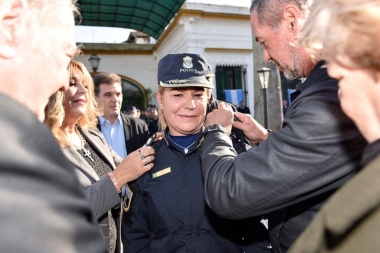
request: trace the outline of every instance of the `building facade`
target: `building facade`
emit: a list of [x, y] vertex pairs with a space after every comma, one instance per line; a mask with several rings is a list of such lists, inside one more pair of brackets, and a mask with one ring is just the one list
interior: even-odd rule
[[157, 105], [156, 93], [157, 89], [157, 66], [160, 59], [168, 53], [195, 53], [204, 55], [212, 67], [215, 74], [214, 83], [216, 87], [212, 93], [215, 98], [228, 101], [238, 105], [242, 99], [250, 109], [253, 115], [254, 109], [253, 60], [252, 37], [249, 8], [243, 7], [216, 5], [186, 2], [156, 42], [147, 44], [148, 40], [139, 38], [119, 44], [84, 44], [83, 54], [77, 57], [79, 61], [83, 62], [90, 71], [92, 69], [91, 64], [88, 60], [92, 54], [96, 54], [102, 59], [96, 72], [115, 72], [123, 78], [124, 99], [123, 110], [132, 105], [143, 109], [149, 104]]

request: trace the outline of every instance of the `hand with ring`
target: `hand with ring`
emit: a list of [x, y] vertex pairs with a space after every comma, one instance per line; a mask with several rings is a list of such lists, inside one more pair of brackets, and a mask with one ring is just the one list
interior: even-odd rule
[[142, 162], [143, 160], [144, 166], [148, 164], [148, 163], [145, 156], [144, 155], [141, 150], [142, 149], [138, 149], [138, 151], [140, 155]]
[[146, 158], [145, 157], [141, 150], [142, 149], [138, 149], [138, 153], [140, 154], [142, 160]]
[[153, 164], [155, 152], [151, 146], [144, 146], [139, 149], [127, 155], [114, 171], [114, 174], [119, 184], [120, 185], [124, 185], [127, 183], [136, 179], [143, 174], [153, 168]]

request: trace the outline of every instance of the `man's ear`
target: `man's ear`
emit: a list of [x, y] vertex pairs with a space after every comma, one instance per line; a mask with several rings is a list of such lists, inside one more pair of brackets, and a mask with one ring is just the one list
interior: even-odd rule
[[11, 58], [16, 54], [17, 50], [17, 46], [20, 44], [22, 36], [26, 36], [25, 34], [26, 30], [24, 26], [25, 22], [23, 20], [25, 17], [26, 9], [27, 11], [26, 1], [18, 0], [5, 0], [0, 5], [0, 58]]
[[303, 16], [303, 11], [299, 9], [300, 8], [296, 5], [292, 4], [288, 4], [284, 9], [283, 11], [283, 15], [282, 19], [286, 26], [287, 31], [294, 34], [295, 38], [296, 36], [297, 38], [300, 31], [300, 23], [299, 23]]

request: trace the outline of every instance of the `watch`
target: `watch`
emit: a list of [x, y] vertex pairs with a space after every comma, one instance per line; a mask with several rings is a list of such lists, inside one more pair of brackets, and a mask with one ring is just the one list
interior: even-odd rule
[[206, 127], [206, 133], [214, 132], [216, 131], [220, 131], [224, 133], [225, 133], [221, 126], [218, 124], [213, 124]]

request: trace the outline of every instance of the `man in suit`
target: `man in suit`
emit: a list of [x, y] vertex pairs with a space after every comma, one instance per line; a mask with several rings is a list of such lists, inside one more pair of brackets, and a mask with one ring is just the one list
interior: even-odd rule
[[41, 0], [9, 0], [0, 2], [0, 73], [2, 77], [0, 84], [0, 225], [0, 252], [14, 253], [89, 252], [106, 252], [106, 248], [77, 178], [71, 165], [65, 157], [48, 127], [41, 122], [44, 118], [44, 108], [50, 96], [59, 89], [64, 90], [68, 88], [68, 76], [67, 67], [71, 58], [75, 55], [77, 50], [74, 37], [74, 20], [73, 11], [77, 12], [73, 1]]
[[108, 143], [121, 158], [143, 146], [149, 137], [148, 128], [145, 122], [139, 119], [121, 113], [121, 108], [123, 97], [121, 82], [121, 78], [115, 73], [101, 73], [94, 76], [95, 94], [98, 105], [103, 111], [103, 115], [99, 117], [99, 128], [105, 137]]

